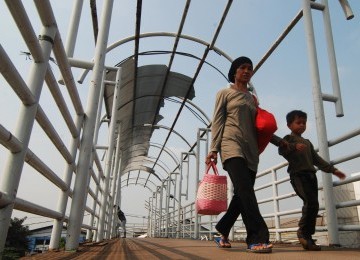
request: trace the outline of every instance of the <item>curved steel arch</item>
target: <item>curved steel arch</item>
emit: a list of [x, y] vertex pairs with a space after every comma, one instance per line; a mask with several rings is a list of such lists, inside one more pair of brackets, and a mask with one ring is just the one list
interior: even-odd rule
[[[192, 36], [181, 34], [183, 35], [178, 35], [177, 33], [163, 32], [151, 32], [149, 33], [145, 33], [141, 34], [138, 36], [139, 39], [143, 38], [154, 37], [165, 37], [163, 36], [172, 37], [177, 37], [189, 40], [203, 45], [207, 47], [211, 45], [211, 44], [207, 42]], [[113, 43], [109, 45], [106, 49], [106, 53], [107, 53], [119, 46], [123, 44], [134, 40], [138, 37], [135, 36], [132, 36], [128, 37]], [[234, 60], [232, 58], [220, 49], [214, 46], [213, 45], [212, 50], [213, 50], [220, 55], [225, 57], [230, 63]], [[89, 71], [89, 69], [84, 69], [84, 70], [82, 74], [78, 80], [79, 84], [83, 82], [86, 76]]]
[[[158, 163], [156, 163], [150, 159], [157, 159], [152, 157], [146, 156], [142, 157], [144, 158], [138, 158], [139, 156], [134, 157], [135, 159], [130, 162], [132, 163], [139, 164], [139, 166], [145, 166], [140, 164], [142, 163], [140, 162], [147, 161], [150, 163], [155, 163], [155, 165], [156, 165], [162, 169], [166, 174], [167, 175], [169, 175], [170, 169], [165, 169], [165, 167]], [[136, 159], [137, 157], [138, 159]]]
[[[141, 165], [137, 165], [139, 166], [130, 167], [125, 169], [121, 175], [123, 175], [130, 172], [130, 171], [139, 170], [140, 172], [143, 171], [149, 173], [149, 175], [147, 179], [148, 180], [151, 175], [154, 175], [161, 183], [162, 181], [162, 180], [154, 171], [154, 170], [148, 167]], [[166, 147], [164, 148], [165, 152], [174, 160], [175, 164], [179, 164], [180, 163], [177, 159], [175, 155], [171, 150]], [[162, 145], [157, 143], [149, 142], [150, 146], [152, 146], [161, 149]], [[149, 156], [144, 156], [144, 158], [147, 158]], [[145, 184], [146, 186], [146, 183]]]
[[131, 171], [140, 170], [138, 171], [143, 171], [149, 173], [149, 176], [153, 175], [161, 182], [162, 180], [151, 168], [143, 166], [136, 166], [138, 167], [134, 167], [126, 168], [122, 175], [130, 172]]
[[[130, 166], [132, 162], [140, 162], [142, 160], [146, 160], [146, 158], [154, 159], [153, 157], [146, 155], [135, 155], [131, 157], [128, 157]], [[175, 157], [174, 154], [172, 154], [167, 150], [169, 156], [174, 160], [175, 164], [177, 164], [180, 162], [173, 157]], [[159, 144], [153, 144], [149, 143], [149, 146], [152, 146], [157, 147], [161, 145]], [[167, 166], [168, 170], [168, 171], [164, 169], [164, 171], [169, 172], [170, 172], [170, 170]], [[164, 165], [166, 165], [163, 161], [159, 161]], [[125, 167], [125, 172], [127, 172], [126, 169], [129, 169]]]
[[[143, 33], [138, 36], [139, 40], [140, 38], [157, 37], [165, 37], [163, 36], [172, 37], [177, 37], [185, 39], [199, 43], [206, 46], [210, 46], [211, 44], [207, 42], [192, 36], [182, 34], [180, 35], [176, 34], [178, 33], [160, 32], [152, 32], [148, 33]], [[111, 44], [107, 47], [106, 52], [108, 52], [123, 44], [136, 39], [138, 37], [134, 36], [131, 36], [124, 39]], [[223, 56], [232, 63], [232, 59], [224, 52], [220, 49], [214, 46], [212, 49], [219, 54]]]
[[191, 144], [179, 133], [175, 130], [173, 129], [171, 130], [171, 128], [164, 125], [160, 125], [158, 124], [154, 125], [150, 124], [146, 124], [143, 126], [148, 127], [152, 127], [152, 129], [162, 128], [163, 129], [171, 131], [183, 140], [191, 149]]
[[[140, 52], [139, 51], [138, 56], [149, 55], [170, 55], [173, 53], [177, 55], [185, 56], [186, 57], [193, 58], [199, 60], [201, 60], [201, 58], [197, 56], [190, 53], [184, 52], [174, 51], [176, 52], [168, 51], [143, 51], [145, 52]], [[206, 61], [204, 61], [204, 63], [215, 69], [217, 71], [228, 81], [228, 80], [227, 76], [220, 71], [216, 66]], [[115, 66], [119, 66], [123, 63], [132, 58], [135, 57], [135, 54], [129, 56], [116, 64]]]
[[[156, 165], [157, 165], [163, 170], [167, 173], [171, 171], [170, 168], [161, 160], [157, 160], [161, 162], [161, 164], [157, 163]], [[137, 162], [142, 160], [152, 163], [154, 162], [151, 160], [156, 159], [156, 158], [152, 156], [147, 156], [149, 155], [145, 156], [144, 157], [143, 159], [133, 160], [133, 162]]]
[[[140, 185], [147, 188], [153, 192], [153, 191], [149, 186], [148, 187], [146, 183], [138, 183], [137, 181], [134, 183], [128, 183], [127, 180], [128, 182], [127, 178], [125, 181], [125, 179], [121, 181], [121, 185], [121, 188], [131, 185]], [[135, 179], [140, 180], [138, 179], [142, 180], [145, 180], [146, 182], [146, 178], [138, 177], [131, 177], [133, 178], [129, 178], [129, 180], [134, 180]], [[155, 190], [157, 186], [159, 186], [154, 183], [155, 182], [149, 181], [155, 188]], [[123, 185], [122, 183], [126, 181], [126, 185]]]
[[[160, 161], [165, 168], [166, 168], [167, 172], [171, 172], [170, 168], [168, 167], [166, 163], [161, 160], [157, 160]], [[151, 156], [146, 156], [146, 158], [153, 159], [157, 159], [155, 157]], [[149, 159], [148, 161], [150, 161]]]
[[[211, 121], [204, 111], [200, 108], [194, 103], [191, 101], [187, 99], [186, 102], [190, 104], [192, 106], [196, 108], [206, 119], [208, 123], [207, 127], [208, 126], [209, 126], [211, 122]], [[184, 100], [182, 97], [176, 97], [179, 99]]]
[[[180, 161], [178, 161], [173, 151], [172, 152], [169, 148], [165, 147], [164, 150], [166, 150], [166, 151], [171, 158], [172, 158], [177, 165], [178, 163], [179, 165]], [[150, 146], [157, 147], [155, 148], [160, 148], [161, 150], [162, 145], [158, 143], [150, 142], [149, 141]]]
[[[121, 186], [121, 189], [123, 189], [124, 187], [135, 186], [140, 184], [133, 183], [129, 183], [129, 184]], [[150, 192], [155, 192], [149, 187], [144, 185], [143, 187], [148, 189]]]

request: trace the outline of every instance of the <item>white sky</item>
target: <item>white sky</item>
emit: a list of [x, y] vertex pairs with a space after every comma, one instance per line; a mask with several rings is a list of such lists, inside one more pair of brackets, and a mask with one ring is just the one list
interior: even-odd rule
[[[282, 136], [288, 133], [284, 116], [293, 109], [300, 109], [308, 113], [308, 129], [304, 135], [317, 146], [316, 127], [312, 97], [312, 85], [309, 68], [303, 20], [301, 20], [266, 62], [254, 76], [252, 81], [260, 98], [261, 106], [273, 112], [278, 122], [278, 135]], [[296, 15], [301, 8], [303, 1], [261, 0], [234, 1], [215, 46], [233, 58], [244, 55], [250, 57], [256, 65]], [[326, 103], [324, 107], [326, 116], [328, 139], [333, 139], [348, 132], [359, 128], [360, 94], [359, 84], [360, 80], [360, 32], [359, 27], [360, 1], [348, 0], [355, 15], [354, 19], [347, 21], [337, 0], [329, 0], [335, 48], [343, 101], [344, 117], [336, 118], [334, 104]], [[226, 4], [225, 0], [209, 1], [195, 0], [190, 4], [189, 15], [184, 27], [183, 34], [199, 38], [210, 43]], [[177, 32], [185, 1], [153, 0], [143, 2], [141, 32]], [[0, 26], [1, 44], [26, 82], [31, 61], [20, 52], [28, 50], [16, 27], [5, 3], [0, 2]], [[18, 196], [51, 208], [56, 209], [58, 190], [35, 172], [29, 166], [25, 165], [19, 189]], [[196, 97], [192, 101], [198, 106], [211, 118], [215, 93], [227, 84], [224, 78], [210, 67], [205, 64], [195, 84]], [[125, 1], [115, 1], [109, 39], [109, 44], [134, 34], [135, 0]], [[56, 149], [47, 141], [41, 128], [35, 124], [30, 147], [42, 159], [62, 178], [64, 166]], [[0, 123], [10, 131], [15, 132], [19, 101], [2, 76], [0, 76]], [[94, 55], [94, 42], [88, 1], [84, 1], [84, 8], [74, 58], [90, 61]], [[318, 11], [313, 11], [313, 16], [322, 88], [324, 93], [332, 93], [322, 21], [322, 14]], [[143, 205], [150, 195], [149, 191], [138, 185], [125, 188], [122, 209], [128, 214], [143, 216], [147, 215]], [[56, 120], [61, 117], [46, 86], [44, 86], [40, 104], [53, 120], [57, 130], [68, 146], [69, 135], [63, 120]], [[63, 42], [65, 43], [70, 15], [73, 1], [51, 1]], [[186, 110], [175, 127], [191, 144], [195, 142], [197, 128], [205, 126]], [[141, 42], [140, 51], [171, 51], [174, 38], [148, 38]], [[172, 70], [192, 77], [199, 61], [187, 57], [176, 56]], [[106, 65], [112, 66], [132, 54], [135, 46], [132, 41], [111, 52], [106, 59]], [[260, 159], [260, 171], [283, 161], [274, 147], [269, 146]], [[187, 52], [202, 58], [205, 46], [182, 40], [179, 45], [178, 51]], [[160, 112], [165, 118], [159, 123], [170, 127], [179, 106], [165, 101], [165, 107]], [[226, 75], [231, 64], [224, 58], [212, 52], [208, 56], [208, 61]], [[356, 151], [359, 146], [359, 137], [353, 141], [329, 152], [331, 158]], [[32, 23], [36, 34], [40, 33], [40, 23], [32, 1], [23, 1]], [[169, 55], [140, 57], [139, 65], [156, 64], [168, 64]], [[176, 137], [171, 137], [167, 146], [177, 152], [186, 150], [186, 144]], [[359, 171], [359, 159], [350, 163], [344, 163], [339, 167], [349, 174]], [[86, 105], [89, 75], [86, 82], [78, 87], [84, 109]], [[6, 150], [0, 146], [0, 178], [6, 157]], [[168, 132], [159, 130], [152, 141], [161, 143]], [[31, 215], [27, 223], [47, 221]], [[99, 22], [103, 1], [97, 1]], [[81, 70], [74, 69], [75, 80], [81, 75]], [[99, 142], [106, 143], [104, 128]], [[51, 64], [55, 75], [59, 75], [56, 65]], [[14, 216], [29, 215], [15, 211]], [[172, 162], [168, 162], [170, 169], [176, 167]], [[67, 100], [69, 100], [64, 87], [61, 87]]]

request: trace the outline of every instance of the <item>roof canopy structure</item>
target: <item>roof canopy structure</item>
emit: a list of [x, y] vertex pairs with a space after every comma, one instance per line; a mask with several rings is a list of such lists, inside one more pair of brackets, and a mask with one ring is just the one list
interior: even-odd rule
[[[137, 69], [137, 74], [135, 80], [134, 59], [130, 59], [122, 65], [120, 89], [118, 95], [119, 99], [116, 116], [116, 121], [118, 124], [118, 138], [120, 138], [121, 162], [120, 174], [122, 175], [130, 171], [135, 170], [144, 171], [154, 175], [154, 170], [150, 167], [144, 166], [145, 160], [148, 154], [150, 140], [154, 129], [147, 125], [157, 125], [163, 117], [160, 114], [160, 108], [164, 106], [164, 97], [173, 97], [171, 96], [192, 99], [195, 95], [194, 88], [190, 77], [169, 71], [166, 65], [150, 65], [142, 66]], [[104, 96], [105, 104], [108, 119], [112, 119], [111, 113], [114, 100], [114, 84], [105, 84]], [[106, 76], [106, 80], [111, 81], [115, 81], [116, 71], [109, 71]]]

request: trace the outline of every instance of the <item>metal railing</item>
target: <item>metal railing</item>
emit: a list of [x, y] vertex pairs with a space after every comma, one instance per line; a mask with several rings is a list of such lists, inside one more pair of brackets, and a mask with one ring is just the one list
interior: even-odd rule
[[[263, 204], [270, 203], [273, 209], [271, 213], [262, 214], [269, 228], [272, 241], [280, 242], [297, 238], [296, 234], [298, 218], [301, 214], [302, 210], [299, 206], [301, 201], [293, 191], [285, 194], [278, 194], [278, 185], [287, 185], [291, 187], [289, 176], [279, 179], [276, 178], [281, 171], [286, 171], [287, 162], [284, 162], [257, 173], [257, 179], [270, 175], [272, 181], [259, 185], [255, 185], [255, 192], [258, 193], [266, 189], [271, 188], [271, 193], [267, 192], [266, 199], [258, 199], [260, 210]], [[149, 208], [158, 216], [149, 233], [157, 237], [182, 238], [191, 238], [212, 239], [217, 233], [215, 226], [218, 220], [217, 217], [198, 215], [198, 221], [196, 222], [195, 202], [181, 206], [181, 212], [177, 209], [170, 211], [167, 216], [164, 209], [154, 208]], [[358, 215], [356, 206], [360, 206], [360, 200], [350, 196], [353, 192], [350, 187], [350, 191], [341, 191], [346, 193], [350, 199], [342, 201], [333, 201], [337, 210], [351, 207], [355, 207], [353, 215]], [[329, 146], [336, 149], [336, 145], [349, 140], [355, 142], [354, 138], [360, 138], [360, 129], [356, 129], [328, 142]], [[338, 231], [360, 231], [360, 217], [354, 220], [350, 220], [343, 224], [338, 220]], [[330, 162], [335, 165], [350, 161], [354, 162], [360, 158], [360, 150], [347, 154], [343, 154]], [[240, 217], [234, 226], [231, 239], [240, 240], [244, 238], [246, 233], [244, 226]], [[294, 207], [288, 210], [279, 210], [279, 203], [292, 198], [298, 199], [298, 203], [294, 203], [299, 207]], [[360, 181], [360, 174], [341, 181], [337, 180], [333, 182], [333, 187], [338, 187]], [[326, 213], [326, 208], [322, 205], [319, 210], [323, 222], [315, 228], [317, 232], [322, 232], [321, 235], [328, 230], [326, 223], [324, 223], [323, 218]], [[323, 189], [323, 186], [319, 186], [320, 193]], [[180, 219], [180, 227], [178, 224], [178, 219]], [[197, 222], [198, 228], [195, 227]], [[281, 235], [285, 236], [284, 240]], [[195, 230], [199, 231], [196, 234]], [[337, 219], [344, 219], [342, 217]]]
[[[13, 132], [0, 124], [0, 142], [7, 151], [7, 161], [1, 176], [0, 191], [0, 259], [3, 251], [10, 219], [13, 209], [54, 219], [54, 226], [52, 234], [50, 247], [53, 249], [58, 248], [63, 222], [69, 222], [70, 216], [66, 215], [67, 203], [71, 197], [73, 205], [75, 202], [84, 203], [75, 200], [75, 195], [83, 199], [87, 197], [93, 198], [94, 203], [92, 207], [85, 205], [81, 207], [75, 206], [75, 210], [69, 212], [77, 217], [68, 226], [76, 231], [67, 237], [75, 237], [75, 248], [78, 244], [77, 236], [82, 228], [96, 231], [97, 227], [93, 225], [94, 219], [99, 219], [98, 209], [108, 208], [104, 213], [103, 218], [111, 219], [114, 195], [103, 188], [104, 177], [102, 165], [95, 151], [95, 145], [90, 151], [92, 155], [92, 162], [82, 168], [77, 164], [78, 157], [81, 157], [80, 132], [84, 138], [84, 118], [85, 114], [71, 68], [49, 1], [34, 1], [37, 11], [42, 23], [42, 30], [36, 33], [22, 1], [5, 1], [32, 56], [32, 61], [27, 82], [18, 71], [1, 44], [0, 47], [0, 72], [21, 102], [17, 116], [18, 126]], [[56, 209], [47, 208], [27, 199], [18, 198], [17, 193], [25, 161], [31, 167], [34, 172], [44, 177], [59, 190], [60, 196]], [[49, 165], [49, 158], [42, 159], [28, 147], [35, 122], [40, 126], [53, 146], [61, 156], [55, 160], [62, 161], [65, 166], [62, 179], [59, 176], [58, 169], [52, 169]], [[70, 136], [70, 144], [66, 145], [51, 118], [56, 106]], [[50, 52], [53, 52], [67, 94], [70, 98], [70, 103], [66, 101], [52, 70]], [[43, 83], [46, 84], [54, 100], [51, 110], [43, 108], [40, 104]], [[79, 177], [84, 170], [88, 185], [81, 184], [83, 192], [75, 186], [76, 193], [71, 189], [73, 176]], [[84, 211], [90, 213], [92, 221], [88, 224], [82, 222]], [[111, 202], [99, 202], [100, 194]], [[100, 65], [99, 70], [101, 74], [105, 67]], [[104, 234], [109, 233], [109, 228], [101, 233]], [[104, 220], [105, 225], [110, 226], [108, 222]], [[97, 129], [101, 124], [98, 119]], [[87, 142], [93, 143], [92, 137]], [[118, 69], [107, 67], [107, 70]], [[93, 163], [95, 168], [89, 168]], [[77, 219], [82, 219], [78, 223]], [[99, 108], [95, 107], [95, 111]]]

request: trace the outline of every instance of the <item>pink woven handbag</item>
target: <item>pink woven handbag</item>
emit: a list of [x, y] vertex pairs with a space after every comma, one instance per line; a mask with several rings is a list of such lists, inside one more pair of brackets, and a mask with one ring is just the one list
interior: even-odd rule
[[[198, 214], [209, 215], [217, 215], [227, 210], [227, 180], [226, 176], [220, 176], [218, 173], [215, 162], [212, 162], [208, 164], [203, 180], [199, 184], [196, 200], [195, 206]], [[213, 169], [214, 175], [208, 173], [211, 167]]]

